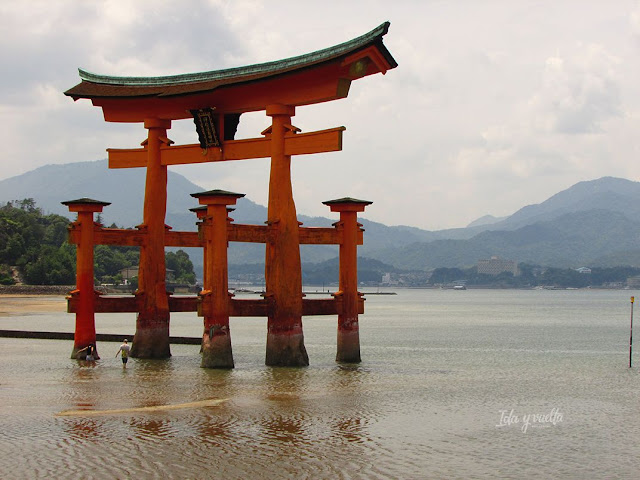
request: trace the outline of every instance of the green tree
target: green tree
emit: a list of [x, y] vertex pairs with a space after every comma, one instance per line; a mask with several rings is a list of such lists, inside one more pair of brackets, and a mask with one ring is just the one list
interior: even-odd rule
[[41, 209], [37, 208], [33, 199], [26, 199], [10, 202], [0, 208], [0, 264], [5, 272], [9, 266], [17, 266], [27, 282], [34, 284], [72, 284], [74, 279], [75, 248], [66, 242], [68, 219], [58, 215], [43, 215]]
[[94, 274], [98, 283], [122, 283], [122, 277], [120, 273], [122, 269], [135, 266], [139, 263], [139, 247], [103, 245], [96, 245], [94, 248]]
[[34, 262], [29, 263], [25, 266], [24, 271], [25, 280], [30, 284], [49, 285], [70, 285], [75, 283], [75, 275], [74, 271], [75, 263], [75, 248], [67, 243], [56, 248], [49, 245], [43, 245], [41, 248], [41, 253]]
[[168, 252], [165, 254], [166, 268], [169, 270], [173, 270], [173, 274], [174, 278], [177, 283], [186, 283], [191, 285], [195, 283], [196, 278], [193, 265], [187, 253], [181, 249], [175, 252]]
[[[44, 215], [31, 198], [9, 202], [0, 208], [0, 283], [13, 283], [10, 267], [17, 265], [26, 282], [33, 284], [73, 284], [75, 279], [76, 247], [66, 241], [69, 222], [67, 218], [57, 215]], [[139, 247], [96, 245], [94, 249], [94, 268], [95, 276], [98, 281], [111, 283], [122, 281], [120, 272], [123, 268], [139, 265]], [[192, 263], [187, 253], [182, 250], [166, 253], [167, 268], [173, 270], [177, 282], [195, 284], [195, 275]]]
[[11, 270], [8, 266], [4, 265], [0, 265], [0, 285], [12, 285], [16, 282], [12, 279]]

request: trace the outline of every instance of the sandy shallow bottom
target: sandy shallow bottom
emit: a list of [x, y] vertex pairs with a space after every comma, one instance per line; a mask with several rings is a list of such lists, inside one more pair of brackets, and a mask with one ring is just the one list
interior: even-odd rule
[[57, 295], [28, 295], [0, 294], [0, 317], [6, 317], [20, 315], [40, 314], [45, 313], [59, 313], [66, 312], [67, 307], [65, 296]]

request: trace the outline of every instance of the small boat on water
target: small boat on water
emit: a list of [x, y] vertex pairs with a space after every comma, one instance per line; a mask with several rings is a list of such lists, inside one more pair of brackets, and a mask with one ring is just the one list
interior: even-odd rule
[[454, 285], [453, 288], [453, 290], [466, 290], [466, 286], [464, 285]]

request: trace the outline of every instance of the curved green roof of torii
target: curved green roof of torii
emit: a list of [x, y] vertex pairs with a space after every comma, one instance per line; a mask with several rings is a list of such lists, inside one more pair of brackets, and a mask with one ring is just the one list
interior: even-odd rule
[[382, 42], [382, 37], [387, 33], [390, 23], [386, 22], [365, 34], [344, 43], [303, 55], [265, 63], [233, 68], [204, 72], [165, 76], [149, 77], [129, 76], [125, 77], [101, 75], [78, 69], [82, 82], [64, 93], [74, 98], [117, 97], [146, 96], [169, 96], [186, 94], [209, 90], [240, 82], [256, 80], [306, 68], [342, 57], [374, 45], [387, 63], [389, 68], [396, 68], [397, 64]]
[[[116, 85], [124, 85], [131, 86], [135, 85], [144, 86], [172, 85], [225, 79], [269, 72], [276, 72], [280, 70], [309, 65], [345, 54], [376, 41], [386, 34], [390, 23], [385, 22], [373, 30], [359, 37], [335, 46], [294, 57], [265, 63], [233, 68], [204, 72], [154, 77], [121, 77], [101, 75], [79, 69], [80, 78], [89, 82]], [[396, 67], [395, 62], [389, 53], [388, 58]]]
[[121, 77], [93, 74], [80, 69], [81, 82], [64, 93], [75, 100], [90, 99], [94, 105], [102, 108], [105, 121], [114, 122], [141, 122], [151, 118], [174, 120], [190, 118], [193, 111], [205, 108], [215, 108], [219, 115], [240, 114], [245, 112], [265, 110], [268, 105], [278, 105], [299, 106], [325, 102], [347, 97], [351, 81], [397, 67], [397, 63], [383, 44], [382, 37], [387, 33], [390, 23], [386, 22], [369, 32], [344, 43], [303, 55], [266, 63], [206, 72], [156, 77]]

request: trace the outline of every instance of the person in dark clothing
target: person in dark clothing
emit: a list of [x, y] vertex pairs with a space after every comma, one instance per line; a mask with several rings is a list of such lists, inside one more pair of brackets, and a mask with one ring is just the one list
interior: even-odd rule
[[89, 344], [88, 346], [82, 349], [78, 350], [77, 354], [75, 355], [79, 358], [81, 358], [81, 353], [86, 351], [85, 358], [83, 359], [89, 362], [95, 362], [96, 349], [94, 345], [93, 344]]

